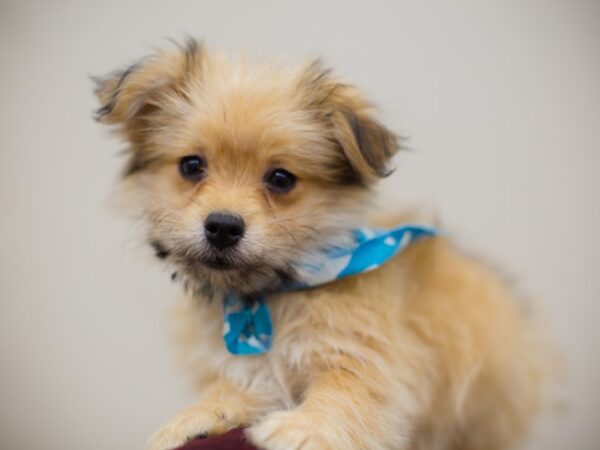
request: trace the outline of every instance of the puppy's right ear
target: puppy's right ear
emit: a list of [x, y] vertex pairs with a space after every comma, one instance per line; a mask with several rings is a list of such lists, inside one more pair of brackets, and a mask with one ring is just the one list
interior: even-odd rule
[[118, 124], [127, 127], [138, 121], [154, 111], [161, 108], [163, 102], [171, 95], [175, 94], [184, 96], [184, 91], [180, 88], [188, 76], [199, 68], [202, 57], [202, 49], [195, 40], [189, 39], [184, 46], [178, 46], [176, 51], [170, 52], [161, 52], [155, 55], [147, 57], [123, 70], [113, 72], [105, 77], [93, 78], [96, 84], [95, 93], [101, 105], [95, 112], [95, 119], [101, 123], [112, 124]]

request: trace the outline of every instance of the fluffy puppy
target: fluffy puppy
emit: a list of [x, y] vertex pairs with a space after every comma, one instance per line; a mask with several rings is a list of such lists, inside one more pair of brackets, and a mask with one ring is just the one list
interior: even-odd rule
[[[114, 126], [128, 144], [128, 162], [123, 176], [148, 224], [148, 240], [158, 256], [169, 263], [188, 290], [179, 313], [180, 341], [188, 368], [202, 392], [199, 402], [170, 421], [149, 441], [151, 450], [172, 450], [194, 436], [221, 433], [234, 427], [248, 426], [247, 434], [257, 446], [268, 450], [439, 449], [506, 449], [519, 442], [537, 409], [542, 368], [528, 318], [523, 314], [508, 288], [483, 266], [458, 251], [442, 237], [422, 239], [377, 270], [309, 290], [279, 293], [267, 297], [275, 332], [272, 351], [260, 356], [237, 356], [227, 353], [222, 337], [223, 315], [221, 299], [225, 290], [248, 294], [264, 291], [281, 280], [294, 277], [293, 264], [305, 254], [348, 237], [350, 229], [365, 223], [374, 182], [390, 172], [390, 158], [398, 151], [397, 137], [378, 121], [371, 107], [354, 87], [339, 80], [318, 62], [294, 67], [229, 60], [190, 41], [183, 46], [159, 53], [97, 81], [98, 121]], [[211, 239], [211, 224], [216, 216], [229, 229], [225, 241]]]

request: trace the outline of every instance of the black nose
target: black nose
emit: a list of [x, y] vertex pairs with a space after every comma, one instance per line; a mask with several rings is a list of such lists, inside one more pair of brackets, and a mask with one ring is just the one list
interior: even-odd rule
[[224, 249], [233, 246], [239, 242], [244, 235], [245, 225], [243, 219], [237, 215], [225, 213], [210, 213], [206, 219], [204, 224], [205, 234], [208, 241], [214, 246], [219, 249]]

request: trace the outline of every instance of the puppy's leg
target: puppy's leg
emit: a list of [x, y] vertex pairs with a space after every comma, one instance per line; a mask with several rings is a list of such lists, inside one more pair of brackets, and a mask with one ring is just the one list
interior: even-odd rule
[[249, 437], [260, 449], [273, 450], [374, 450], [393, 449], [398, 450], [406, 448], [411, 430], [410, 419], [416, 406], [415, 398], [411, 390], [384, 376], [375, 369], [352, 360], [322, 372], [317, 377], [306, 393], [304, 402], [296, 409], [273, 412], [248, 430]]
[[217, 434], [221, 434], [235, 427], [249, 424], [258, 414], [263, 413], [267, 403], [248, 391], [241, 390], [225, 380], [218, 379], [207, 387], [201, 400], [198, 404], [187, 409], [178, 414], [152, 437], [148, 445], [148, 450], [169, 450], [179, 447], [189, 440], [195, 437]]

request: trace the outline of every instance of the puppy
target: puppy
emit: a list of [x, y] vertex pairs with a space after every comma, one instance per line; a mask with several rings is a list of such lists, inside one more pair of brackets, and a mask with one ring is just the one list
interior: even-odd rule
[[151, 56], [97, 81], [98, 122], [112, 124], [128, 145], [128, 160], [123, 177], [148, 225], [148, 241], [187, 289], [179, 314], [179, 339], [186, 364], [202, 394], [197, 404], [179, 414], [150, 439], [150, 450], [172, 450], [194, 437], [222, 433], [235, 427], [247, 426], [247, 434], [257, 447], [269, 450], [439, 449], [490, 450], [511, 448], [523, 438], [538, 407], [544, 371], [533, 327], [508, 288], [481, 264], [456, 250], [443, 236], [421, 239], [378, 269], [309, 289], [272, 292], [266, 299], [275, 333], [270, 351], [257, 355], [232, 355], [223, 342], [223, 296], [229, 292], [250, 296], [295, 278], [294, 265], [307, 254], [347, 239], [351, 230], [366, 223], [374, 182], [390, 173], [390, 159], [399, 150], [397, 137], [380, 123], [370, 106], [355, 87], [341, 81], [319, 62], [296, 66], [230, 61], [190, 40], [184, 45]]

